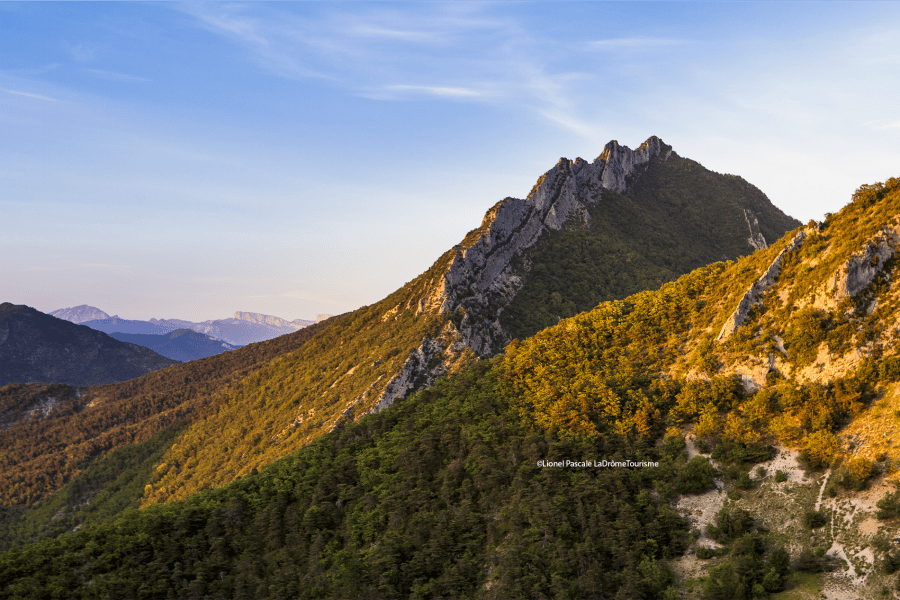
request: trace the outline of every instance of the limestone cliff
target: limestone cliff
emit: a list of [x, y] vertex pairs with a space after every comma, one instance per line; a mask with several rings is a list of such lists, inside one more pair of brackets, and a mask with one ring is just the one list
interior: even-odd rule
[[536, 243], [547, 230], [559, 230], [568, 225], [589, 225], [588, 207], [601, 201], [603, 190], [625, 191], [628, 181], [640, 167], [656, 157], [666, 158], [672, 149], [658, 138], [652, 137], [634, 151], [613, 141], [607, 144], [602, 154], [592, 164], [579, 158], [573, 161], [563, 158], [539, 180], [526, 199], [507, 198], [490, 209], [485, 216], [479, 229], [480, 235], [470, 243], [457, 246], [455, 256], [440, 285], [426, 305], [448, 315], [458, 311], [463, 315], [458, 328], [464, 344], [482, 357], [500, 350], [511, 338], [499, 323], [499, 315], [522, 285], [522, 275], [514, 272], [511, 263], [513, 258]]
[[[373, 405], [373, 410], [381, 409], [417, 386], [411, 382], [430, 382], [458, 361], [462, 346], [481, 358], [500, 352], [513, 337], [533, 334], [538, 329], [607, 300], [648, 289], [712, 261], [739, 256], [767, 246], [762, 227], [779, 235], [798, 223], [771, 206], [763, 194], [740, 178], [712, 173], [696, 163], [677, 156], [671, 147], [654, 135], [634, 151], [612, 140], [594, 161], [562, 159], [539, 179], [525, 200], [508, 197], [487, 210], [480, 226], [453, 249], [447, 265], [414, 303], [416, 313], [440, 314], [451, 322], [438, 338], [423, 340], [422, 346], [410, 355], [400, 372], [391, 378]], [[558, 313], [556, 318], [524, 332], [512, 332], [503, 321], [511, 319], [505, 312], [525, 286], [542, 286], [548, 277], [531, 264], [542, 261], [540, 247], [548, 237], [565, 238], [581, 231], [593, 235], [594, 229], [607, 237], [572, 241], [575, 247], [593, 243], [594, 253], [583, 251], [585, 263], [607, 262], [609, 266], [599, 278], [591, 269], [582, 269], [570, 276], [557, 261], [546, 265], [551, 277], [565, 278], [558, 297], [571, 314]], [[635, 280], [631, 288], [610, 286], [620, 291], [584, 293], [578, 302], [571, 302], [567, 289], [595, 288], [600, 277], [629, 278], [634, 270], [650, 272], [652, 276]], [[618, 235], [603, 233], [622, 229], [622, 221], [638, 223], [638, 231], [620, 231]], [[395, 319], [404, 306], [398, 304], [383, 314], [383, 321]], [[671, 257], [684, 255], [677, 263]]]

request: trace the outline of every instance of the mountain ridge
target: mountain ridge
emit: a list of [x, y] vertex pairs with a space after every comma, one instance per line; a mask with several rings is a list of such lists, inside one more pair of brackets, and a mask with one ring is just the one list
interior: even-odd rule
[[[169, 447], [163, 459], [166, 465], [142, 502], [148, 504], [179, 499], [205, 487], [224, 484], [288, 454], [327, 433], [390, 406], [392, 402], [480, 359], [501, 348], [512, 335], [497, 320], [518, 298], [537, 289], [546, 295], [559, 294], [566, 309], [549, 311], [523, 325], [526, 334], [610, 298], [621, 298], [632, 289], [647, 289], [725, 254], [735, 257], [752, 250], [745, 208], [752, 209], [764, 234], [798, 223], [774, 208], [760, 192], [739, 178], [714, 174], [697, 163], [681, 158], [655, 137], [634, 152], [615, 144], [610, 146], [606, 161], [563, 160], [539, 178], [528, 199], [505, 199], [486, 211], [479, 227], [467, 234], [458, 246], [442, 254], [429, 269], [381, 301], [330, 320], [329, 325], [296, 349], [270, 357], [254, 372], [221, 388], [217, 382], [195, 398], [147, 393], [148, 406], [166, 406], [170, 414], [190, 415], [176, 445]], [[141, 430], [140, 442], [171, 420], [150, 421], [130, 410], [110, 421], [109, 438], [121, 441], [121, 428]], [[645, 212], [639, 226], [656, 234], [624, 246], [616, 231], [637, 209]], [[541, 272], [540, 261], [565, 261], [576, 254], [580, 259], [563, 275], [562, 287], [541, 289], [553, 273]], [[685, 253], [682, 260], [670, 260], [688, 234], [701, 240], [701, 252]], [[517, 317], [537, 314], [547, 303], [538, 293], [536, 302], [518, 306]], [[712, 220], [723, 232], [709, 234], [710, 217], [725, 210], [729, 218]], [[627, 196], [602, 186], [605, 171], [609, 186], [624, 186]], [[561, 254], [544, 242], [552, 237], [563, 245]], [[587, 285], [595, 279], [609, 279], [604, 286]], [[666, 234], [668, 224], [680, 224], [681, 229]], [[680, 221], [670, 216], [672, 212], [690, 217]], [[91, 393], [99, 399], [109, 396], [99, 390]], [[67, 447], [65, 439], [57, 440], [57, 448]], [[643, 247], [658, 249], [646, 254]]]
[[[704, 266], [654, 290], [603, 303], [507, 347], [502, 355], [473, 363], [365, 420], [345, 423], [308, 446], [221, 487], [123, 516], [120, 520], [0, 556], [0, 573], [21, 596], [57, 586], [100, 589], [100, 595], [241, 597], [251, 588], [257, 597], [639, 597], [651, 600], [765, 597], [783, 591], [800, 598], [889, 596], [897, 578], [900, 495], [890, 483], [900, 477], [900, 285], [900, 237], [892, 234], [900, 212], [900, 178], [861, 188], [841, 212], [792, 231], [750, 256]], [[273, 403], [279, 380], [263, 376], [247, 385], [262, 387], [263, 404]], [[189, 462], [171, 462], [168, 454], [158, 470], [201, 469]], [[738, 307], [745, 317], [726, 337], [718, 338]], [[149, 480], [152, 487], [174, 482], [162, 471]]]
[[[800, 224], [774, 208], [761, 192], [738, 177], [713, 174], [695, 162], [680, 158], [657, 138], [651, 138], [635, 152], [611, 142], [606, 161], [597, 160], [591, 168], [586, 161], [562, 160], [540, 178], [526, 200], [506, 198], [488, 209], [478, 228], [468, 233], [458, 245], [441, 255], [429, 270], [383, 300], [342, 317], [319, 339], [315, 339], [295, 354], [281, 358], [235, 390], [217, 414], [189, 426], [180, 445], [169, 452], [164, 460], [171, 465], [206, 464], [188, 483], [179, 466], [168, 470], [144, 501], [148, 503], [181, 498], [204, 485], [220, 485], [348, 423], [388, 407], [398, 399], [499, 350], [512, 338], [497, 320], [521, 282], [541, 278], [516, 271], [515, 258], [536, 248], [548, 231], [567, 239], [590, 226], [590, 203], [603, 207], [604, 198], [612, 198], [627, 209], [637, 201], [602, 186], [606, 174], [606, 186], [639, 190], [638, 198], [655, 212], [695, 197], [702, 198], [699, 211], [683, 224], [685, 231], [708, 237], [709, 218], [702, 213], [718, 197], [716, 192], [723, 184], [728, 191], [725, 204], [731, 226], [721, 235], [729, 240], [728, 254], [753, 251], [746, 215], [735, 197], [759, 214], [759, 227], [783, 231]], [[722, 253], [715, 239], [705, 245], [706, 257], [692, 254], [657, 277], [635, 280], [639, 290], [649, 281], [665, 281], [687, 270], [689, 264], [706, 264], [708, 256], [719, 257]], [[653, 202], [652, 190], [674, 172], [680, 179], [668, 186], [682, 192]], [[209, 438], [234, 439], [225, 453]], [[599, 301], [596, 291], [588, 291], [583, 301], [592, 307]], [[643, 264], [653, 264], [669, 253], [648, 256]], [[666, 218], [654, 216], [659, 227], [665, 227]], [[589, 272], [580, 274], [581, 281], [594, 275]], [[603, 248], [605, 237], [595, 243]], [[642, 189], [642, 177], [650, 177]]]
[[0, 385], [15, 383], [64, 383], [74, 385], [96, 385], [127, 380], [177, 363], [143, 347], [119, 341], [88, 327], [47, 315], [27, 306], [4, 303], [0, 305]]

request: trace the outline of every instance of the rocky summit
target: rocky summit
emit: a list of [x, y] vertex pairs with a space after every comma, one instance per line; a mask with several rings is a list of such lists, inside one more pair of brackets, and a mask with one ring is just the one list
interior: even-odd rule
[[527, 337], [557, 321], [589, 309], [601, 301], [616, 299], [659, 285], [703, 264], [753, 253], [801, 223], [776, 209], [762, 192], [739, 177], [712, 173], [693, 161], [679, 157], [669, 145], [653, 135], [634, 151], [611, 140], [595, 161], [562, 159], [539, 179], [526, 199], [506, 198], [489, 209], [478, 228], [452, 249], [449, 265], [437, 273], [425, 294], [413, 304], [393, 307], [384, 316], [391, 320], [401, 309], [444, 314], [453, 322], [453, 330], [436, 339], [426, 340], [380, 396], [378, 406], [385, 406], [411, 389], [417, 379], [433, 380], [435, 374], [423, 374], [421, 369], [449, 347], [455, 353], [462, 345], [481, 357], [497, 353], [515, 337]]

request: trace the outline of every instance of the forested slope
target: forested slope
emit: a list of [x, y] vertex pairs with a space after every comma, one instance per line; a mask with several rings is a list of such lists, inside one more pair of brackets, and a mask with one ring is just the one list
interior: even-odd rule
[[[900, 367], [895, 343], [900, 289], [893, 285], [900, 242], [900, 179], [861, 188], [847, 208], [823, 222], [795, 230], [770, 248], [733, 263], [719, 263], [694, 271], [657, 290], [606, 303], [509, 347], [502, 357], [478, 363], [381, 413], [343, 424], [311, 445], [223, 487], [130, 514], [117, 521], [8, 552], [0, 557], [0, 576], [6, 596], [127, 597], [605, 597], [676, 598], [686, 593], [667, 565], [694, 544], [698, 535], [672, 507], [679, 493], [700, 493], [712, 486], [715, 472], [704, 457], [687, 460], [683, 436], [689, 430], [740, 486], [749, 465], [770, 458], [774, 442], [799, 448], [809, 469], [831, 466], [849, 491], [896, 467], [899, 457], [889, 451], [875, 464], [840, 436], [896, 388]], [[699, 584], [706, 598], [766, 596], [822, 563], [766, 532], [751, 515], [726, 507], [707, 534], [721, 543], [716, 564]], [[625, 464], [597, 468], [593, 461], [604, 460]], [[879, 557], [889, 556], [889, 546], [875, 545]], [[810, 516], [808, 527], [820, 527], [818, 517]]]

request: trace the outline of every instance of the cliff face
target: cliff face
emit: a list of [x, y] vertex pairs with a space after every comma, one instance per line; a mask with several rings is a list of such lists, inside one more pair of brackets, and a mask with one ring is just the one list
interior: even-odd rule
[[478, 355], [485, 356], [498, 351], [512, 339], [499, 322], [499, 315], [523, 285], [523, 274], [516, 272], [512, 264], [513, 258], [532, 247], [547, 230], [562, 230], [566, 225], [590, 226], [588, 207], [600, 202], [603, 190], [625, 191], [628, 179], [634, 175], [636, 170], [654, 158], [667, 159], [672, 149], [653, 136], [634, 152], [612, 140], [592, 164], [579, 158], [573, 161], [563, 158], [540, 179], [526, 199], [507, 198], [487, 211], [480, 229], [484, 231], [472, 244], [456, 246], [456, 254], [436, 294], [427, 303], [447, 315], [458, 311], [462, 317], [458, 327], [463, 342]]
[[[672, 147], [653, 136], [634, 151], [611, 140], [595, 161], [562, 159], [538, 180], [526, 199], [506, 198], [487, 211], [480, 226], [455, 247], [449, 265], [418, 301], [416, 310], [445, 316], [451, 321], [438, 338], [426, 339], [379, 396], [372, 410], [383, 408], [415, 387], [414, 381], [429, 382], [451, 369], [463, 346], [482, 358], [499, 352], [515, 337], [525, 337], [563, 318], [591, 308], [601, 301], [620, 298], [643, 289], [650, 289], [695, 267], [768, 247], [763, 228], [779, 235], [799, 223], [777, 210], [761, 192], [738, 177], [715, 174], [673, 153]], [[519, 316], [534, 310], [534, 304], [516, 297], [524, 289], [541, 291], [552, 278], [557, 286], [556, 294], [550, 293], [550, 302], [560, 300], [555, 315], [522, 328]], [[566, 266], [570, 256], [548, 255], [545, 240], [551, 237], [573, 247], [581, 262]], [[628, 285], [597, 286], [600, 279], [628, 281]], [[637, 231], [621, 231], [623, 221], [637, 223]], [[546, 269], [532, 269], [534, 263], [546, 263]], [[538, 299], [539, 309], [550, 303]], [[589, 290], [576, 298], [576, 290]]]

